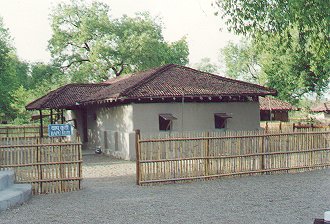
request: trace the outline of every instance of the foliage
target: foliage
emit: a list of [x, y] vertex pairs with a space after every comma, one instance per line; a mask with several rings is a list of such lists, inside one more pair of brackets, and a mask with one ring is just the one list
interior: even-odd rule
[[[232, 55], [232, 59], [227, 59], [229, 72], [234, 71], [234, 75], [239, 76], [246, 75], [246, 65], [251, 66], [256, 65], [260, 66], [260, 72], [255, 73], [259, 76], [259, 83], [264, 81], [266, 85], [278, 89], [280, 94], [280, 98], [293, 102], [296, 101], [304, 94], [313, 92], [319, 95], [323, 94], [329, 84], [330, 76], [330, 51], [329, 40], [330, 6], [326, 1], [320, 0], [308, 1], [304, 0], [282, 1], [277, 0], [265, 1], [256, 1], [240, 0], [236, 1], [226, 0], [220, 0], [215, 2], [219, 8], [219, 12], [226, 21], [228, 28], [236, 33], [250, 36], [252, 41], [252, 45], [243, 46], [236, 50], [234, 45], [228, 47], [232, 52], [227, 51], [227, 55]], [[240, 63], [233, 64], [238, 57]], [[245, 53], [252, 49], [252, 54]]]
[[17, 58], [15, 50], [11, 45], [12, 41], [8, 30], [4, 27], [1, 17], [0, 20], [0, 100], [0, 121], [4, 120], [8, 121], [15, 120], [15, 123], [25, 123], [29, 122], [30, 116], [31, 113], [25, 110], [25, 105], [38, 97], [43, 95], [50, 90], [57, 87], [66, 81], [58, 68], [40, 63], [31, 64], [21, 61]]
[[253, 35], [261, 33], [276, 34], [283, 36], [287, 35], [287, 31], [291, 29], [298, 28], [300, 34], [302, 34], [306, 37], [318, 42], [322, 41], [326, 43], [328, 34], [326, 32], [330, 23], [330, 6], [328, 2], [323, 0], [299, 0], [285, 1], [275, 0], [261, 1], [239, 0], [218, 0], [214, 2], [216, 3], [220, 10], [215, 14], [219, 14], [225, 19], [229, 29], [239, 34], [251, 34]]
[[30, 64], [30, 73], [26, 81], [26, 85], [21, 84], [18, 88], [11, 92], [12, 101], [10, 106], [15, 115], [14, 123], [21, 124], [30, 123], [30, 119], [33, 112], [31, 111], [27, 111], [25, 108], [26, 105], [34, 100], [59, 87], [68, 82], [67, 81], [59, 69], [53, 66], [41, 63]]
[[66, 84], [70, 81], [64, 76], [64, 75], [62, 71], [57, 67], [50, 64], [40, 63], [42, 62], [38, 62], [36, 63], [30, 64], [30, 72], [27, 81], [27, 89], [36, 89], [37, 92], [40, 92], [45, 93], [44, 88], [46, 84], [47, 87], [49, 92], [49, 88], [52, 89], [56, 88], [61, 85]]
[[31, 118], [32, 112], [25, 109], [25, 105], [30, 102], [31, 102], [36, 98], [33, 90], [27, 90], [22, 86], [20, 86], [20, 87], [12, 92], [11, 95], [13, 99], [11, 106], [12, 110], [15, 111], [16, 115], [14, 122], [16, 124], [21, 124], [28, 123], [30, 118]]
[[109, 7], [105, 4], [97, 2], [87, 5], [82, 2], [71, 1], [71, 4], [59, 4], [53, 11], [51, 16], [53, 35], [49, 43], [49, 48], [55, 63], [65, 69], [67, 74], [71, 74], [73, 81], [101, 81], [106, 79], [113, 75], [119, 76], [121, 74], [153, 67], [169, 63], [186, 64], [188, 61], [188, 47], [185, 38], [172, 43], [166, 43], [162, 35], [162, 25], [156, 19], [145, 13], [136, 15], [133, 19], [127, 16], [117, 19], [112, 19], [109, 15]]
[[198, 70], [205, 72], [212, 73], [217, 73], [219, 72], [219, 68], [216, 64], [211, 62], [210, 58], [202, 58], [199, 62], [194, 64], [193, 67], [197, 69]]
[[313, 93], [320, 95], [325, 92], [329, 83], [329, 70], [326, 65], [328, 59], [313, 61], [306, 51], [301, 50], [297, 36], [295, 40], [293, 35], [290, 43], [290, 47], [278, 36], [263, 36], [253, 40], [248, 43], [246, 42], [237, 45], [230, 43], [222, 50], [227, 69], [227, 74], [232, 77], [250, 81], [277, 89], [279, 94], [279, 98], [296, 104], [303, 95]]
[[16, 76], [16, 70], [15, 66], [17, 59], [15, 55], [14, 49], [11, 45], [11, 38], [7, 29], [5, 28], [1, 17], [0, 20], [0, 100], [1, 98], [0, 105], [0, 116], [1, 114], [0, 120], [4, 120], [13, 117], [14, 115], [10, 109], [10, 104], [12, 100], [10, 93], [13, 89], [17, 88], [18, 84], [18, 80]]
[[221, 48], [221, 53], [226, 65], [226, 73], [229, 77], [243, 80], [251, 82], [260, 84], [264, 84], [260, 76], [260, 60], [259, 53], [255, 45], [251, 44], [246, 41], [244, 41], [239, 44], [235, 44], [230, 41], [222, 50]]

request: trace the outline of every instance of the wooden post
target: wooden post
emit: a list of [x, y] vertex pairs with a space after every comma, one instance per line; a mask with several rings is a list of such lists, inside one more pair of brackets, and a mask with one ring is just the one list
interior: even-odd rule
[[[204, 170], [205, 168], [204, 172], [205, 170], [205, 176], [208, 176], [209, 174], [209, 157], [208, 159], [209, 155], [209, 141], [211, 140], [207, 139], [206, 141], [205, 150], [205, 165]], [[206, 135], [206, 137], [209, 137], [210, 136], [209, 132], [207, 132]]]
[[266, 122], [265, 131], [267, 134], [268, 132], [268, 122]]
[[83, 136], [83, 141], [84, 143], [88, 142], [88, 126], [87, 121], [88, 123], [87, 116], [87, 110], [84, 109], [80, 112], [82, 112], [82, 120]]
[[65, 121], [64, 116], [64, 111], [65, 110], [61, 109], [61, 122], [63, 125]]
[[[266, 136], [262, 136], [262, 138], [261, 136], [262, 140], [261, 153], [265, 153], [266, 150], [265, 149], [266, 144], [265, 141]], [[261, 155], [261, 170], [264, 170], [265, 168], [265, 155]]]
[[[37, 139], [37, 163], [41, 164], [41, 152], [39, 147], [40, 141], [42, 139], [38, 138]], [[42, 170], [42, 165], [38, 165], [37, 167], [38, 171], [38, 180], [42, 180], [43, 179]], [[41, 181], [38, 182], [39, 188], [39, 192], [37, 193], [43, 193], [43, 182]]]
[[139, 143], [140, 139], [140, 131], [138, 128], [135, 132], [135, 141], [136, 145], [135, 143], [136, 153], [136, 184], [139, 185], [140, 185], [140, 141]]
[[279, 126], [279, 130], [281, 134], [282, 132], [282, 122], [280, 121]]
[[[81, 152], [82, 148], [82, 145], [80, 145], [82, 144], [78, 145], [78, 160], [81, 161], [82, 159], [82, 150]], [[78, 177], [81, 178], [82, 178], [82, 162], [77, 163], [79, 164], [78, 167], [79, 165], [78, 173]], [[81, 187], [81, 179], [79, 179], [79, 189], [83, 189]], [[77, 141], [78, 142], [80, 143], [80, 141], [78, 138]]]
[[43, 138], [43, 123], [42, 110], [39, 110], [40, 118], [40, 131], [39, 132], [40, 138]]
[[51, 108], [50, 113], [50, 124], [53, 124], [53, 110]]
[[[65, 178], [63, 164], [61, 163], [59, 167], [61, 181], [60, 182], [60, 192], [66, 191], [64, 184], [64, 183], [63, 179]], [[62, 151], [62, 147], [61, 145], [62, 141], [60, 141], [59, 150], [59, 157], [58, 161], [65, 161], [63, 157]]]
[[57, 109], [56, 112], [56, 117], [55, 115], [56, 119], [56, 121], [57, 123], [60, 119], [60, 109]]

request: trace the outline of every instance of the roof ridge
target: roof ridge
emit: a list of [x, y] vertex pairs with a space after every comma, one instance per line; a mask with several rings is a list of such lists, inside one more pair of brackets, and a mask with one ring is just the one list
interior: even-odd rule
[[247, 86], [251, 86], [261, 88], [268, 90], [275, 91], [275, 92], [277, 96], [277, 90], [274, 89], [270, 87], [266, 87], [258, 84], [250, 83], [248, 82], [235, 79], [226, 77], [219, 75], [214, 74], [207, 72], [202, 71], [192, 68], [181, 65], [177, 65], [177, 67], [181, 67], [185, 69], [193, 70], [193, 71], [210, 75], [219, 79], [230, 81], [242, 84]]
[[[172, 67], [174, 67], [177, 65], [173, 64], [167, 64], [160, 67], [159, 67], [153, 72], [139, 82], [129, 88], [130, 89], [126, 89], [119, 95], [127, 95], [131, 93], [131, 92], [135, 90], [142, 85], [146, 83], [156, 77], [161, 73], [167, 70]], [[156, 68], [152, 68], [148, 70], [151, 70]], [[131, 75], [134, 76], [134, 74]], [[147, 69], [146, 71], [148, 71]]]
[[99, 83], [71, 83], [64, 85], [66, 86], [70, 86], [68, 85], [75, 86], [75, 85], [78, 86], [76, 85], [83, 86], [97, 86], [110, 85], [109, 83], [105, 83], [101, 82]]

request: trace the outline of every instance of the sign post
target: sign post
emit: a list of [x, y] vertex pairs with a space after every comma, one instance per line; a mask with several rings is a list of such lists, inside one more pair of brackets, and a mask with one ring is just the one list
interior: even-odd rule
[[54, 137], [71, 136], [72, 134], [72, 126], [69, 124], [49, 124], [48, 127], [48, 136], [50, 137]]

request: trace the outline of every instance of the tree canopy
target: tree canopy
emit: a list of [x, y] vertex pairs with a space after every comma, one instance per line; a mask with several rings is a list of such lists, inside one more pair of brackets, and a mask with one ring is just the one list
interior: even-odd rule
[[288, 30], [297, 27], [300, 33], [305, 35], [306, 37], [310, 37], [327, 42], [326, 36], [330, 34], [326, 32], [330, 23], [330, 5], [327, 1], [321, 0], [299, 0], [285, 1], [275, 0], [261, 1], [239, 0], [216, 0], [215, 4], [221, 9], [215, 13], [219, 14], [225, 19], [229, 29], [239, 34], [248, 34], [267, 33], [272, 34], [276, 33], [284, 36]]
[[10, 106], [12, 111], [15, 113], [14, 122], [20, 124], [29, 122], [31, 117], [32, 112], [25, 109], [25, 107], [27, 104], [40, 97], [51, 90], [55, 89], [67, 83], [68, 81], [59, 68], [53, 66], [48, 64], [40, 63], [34, 63], [29, 65], [29, 71], [26, 79], [25, 80], [25, 84], [20, 84], [20, 86], [11, 92], [12, 100]]
[[201, 60], [193, 65], [193, 67], [197, 69], [198, 70], [205, 72], [212, 73], [218, 73], [220, 68], [219, 68], [217, 64], [213, 63], [212, 63], [210, 58], [201, 58]]
[[119, 76], [121, 74], [145, 69], [158, 66], [169, 63], [175, 63], [184, 65], [188, 63], [188, 56], [189, 52], [187, 43], [184, 37], [176, 42], [168, 43], [164, 40], [162, 33], [162, 24], [146, 13], [141, 13], [132, 18], [127, 16], [116, 19], [110, 18], [110, 10], [108, 5], [98, 2], [87, 5], [82, 2], [77, 2], [73, 1], [69, 4], [59, 4], [53, 11], [51, 15], [51, 20], [53, 32], [53, 36], [49, 42], [49, 49], [52, 55], [54, 62], [72, 76], [73, 81], [101, 81], [106, 79], [113, 75]]
[[293, 103], [297, 103], [304, 94], [315, 93], [319, 95], [326, 92], [329, 82], [329, 70], [326, 69], [327, 58], [315, 60], [305, 51], [301, 49], [297, 38], [290, 43], [290, 47], [278, 36], [265, 36], [257, 39], [253, 39], [248, 42], [246, 41], [239, 44], [229, 43], [222, 51], [227, 70], [226, 73], [233, 78], [237, 78], [272, 87], [278, 90], [280, 98]]
[[12, 45], [12, 40], [8, 29], [4, 26], [1, 16], [0, 19], [0, 100], [0, 121], [10, 121], [14, 120], [15, 123], [25, 123], [29, 121], [29, 117], [32, 113], [25, 111], [25, 105], [40, 96], [66, 82], [65, 78], [60, 70], [54, 66], [41, 63], [28, 63], [21, 60], [17, 57], [15, 49]]
[[[269, 1], [229, 0], [220, 0], [215, 2], [219, 9], [218, 14], [225, 19], [229, 30], [233, 31], [238, 34], [242, 34], [250, 37], [252, 44], [247, 46], [241, 46], [236, 50], [234, 45], [224, 49], [226, 58], [231, 55], [234, 57], [242, 56], [237, 64], [233, 64], [234, 58], [231, 59], [231, 64], [236, 69], [246, 74], [246, 70], [253, 65], [261, 68], [256, 74], [258, 79], [262, 76], [262, 80], [267, 85], [278, 89], [280, 93], [280, 97], [284, 99], [296, 99], [306, 93], [316, 93], [320, 95], [325, 91], [329, 84], [330, 76], [330, 47], [329, 43], [330, 5], [327, 1], [319, 0], [299, 0], [287, 1], [273, 0]], [[229, 58], [226, 62], [230, 62]], [[230, 67], [229, 70], [234, 71]]]
[[4, 26], [2, 18], [0, 16], [0, 100], [1, 98], [0, 105], [0, 118], [5, 117], [12, 118], [14, 115], [10, 109], [10, 103], [12, 102], [12, 98], [10, 94], [14, 89], [18, 87], [19, 83], [19, 79], [17, 78], [17, 74], [16, 65], [19, 64], [18, 60], [15, 54], [15, 49], [12, 47], [11, 42], [12, 41], [8, 31]]
[[261, 84], [266, 84], [261, 80], [260, 73], [260, 58], [259, 53], [256, 46], [247, 41], [244, 41], [239, 44], [235, 44], [230, 41], [222, 50], [221, 48], [221, 53], [225, 63], [226, 67], [226, 73], [229, 77], [237, 79], [245, 80], [251, 82]]

